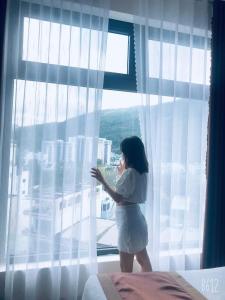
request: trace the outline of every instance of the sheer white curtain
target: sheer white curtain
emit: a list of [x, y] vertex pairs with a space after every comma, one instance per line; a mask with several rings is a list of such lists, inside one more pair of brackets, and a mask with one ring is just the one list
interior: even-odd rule
[[1, 162], [1, 199], [4, 217], [1, 230], [2, 238], [2, 258], [6, 267], [5, 292], [5, 299], [77, 299], [81, 291], [80, 277], [97, 271], [96, 256], [95, 193], [94, 181], [90, 176], [90, 168], [96, 164], [99, 122], [99, 113], [101, 104], [108, 24], [108, 1], [50, 1], [44, 0], [30, 1], [12, 1], [8, 4], [8, 15], [5, 51], [4, 106], [4, 127], [2, 131], [1, 144], [3, 151]]
[[137, 7], [138, 15], [135, 19], [135, 34], [137, 85], [138, 91], [142, 96], [142, 108], [140, 112], [141, 128], [142, 137], [146, 146], [151, 171], [149, 177], [150, 181], [148, 199], [145, 209], [146, 216], [149, 226], [149, 251], [152, 261], [154, 270], [173, 270], [199, 268], [201, 256], [206, 182], [205, 171], [208, 107], [210, 60], [210, 43], [209, 12], [208, 1], [182, 0], [157, 1], [151, 0], [138, 1]]

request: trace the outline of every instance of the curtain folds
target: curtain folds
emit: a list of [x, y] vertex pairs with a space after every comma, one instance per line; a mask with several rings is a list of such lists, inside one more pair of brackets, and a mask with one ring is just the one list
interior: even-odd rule
[[154, 270], [170, 270], [199, 268], [202, 249], [202, 242], [205, 200], [205, 191], [206, 183], [205, 168], [207, 137], [208, 104], [210, 63], [210, 37], [208, 1], [185, 1], [181, 0], [171, 1], [144, 1], [139, 1], [138, 14], [134, 21], [137, 85], [137, 89], [142, 97], [142, 105], [140, 111], [140, 120], [142, 137], [145, 144], [150, 165], [148, 199], [145, 209], [146, 218], [149, 225], [149, 251]]
[[99, 7], [93, 6], [93, 1], [47, 1], [20, 1], [9, 1], [7, 30], [8, 34], [5, 59], [6, 71], [4, 82], [6, 91], [4, 95], [5, 107], [4, 115], [5, 123], [5, 131], [1, 139], [4, 151], [1, 173], [7, 175], [8, 184], [2, 182], [1, 189], [2, 200], [8, 204], [5, 213], [5, 249], [4, 260], [6, 268], [5, 299], [77, 299], [83, 287], [79, 283], [79, 277], [97, 272], [96, 253], [95, 183], [90, 176], [90, 168], [96, 164], [99, 123], [99, 114], [101, 106], [109, 12], [108, 1], [99, 1], [95, 2]]

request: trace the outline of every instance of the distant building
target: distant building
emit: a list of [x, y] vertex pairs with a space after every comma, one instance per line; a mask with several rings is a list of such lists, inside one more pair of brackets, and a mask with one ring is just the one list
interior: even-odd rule
[[106, 164], [109, 165], [111, 160], [111, 156], [112, 142], [111, 140], [108, 140], [104, 138], [99, 138], [98, 141], [98, 155], [97, 157], [100, 161], [101, 159], [102, 164]]
[[44, 157], [44, 163], [49, 166], [53, 166], [59, 163], [63, 162], [63, 158], [64, 152], [63, 154], [64, 145], [64, 141], [62, 140], [58, 140], [54, 141], [44, 141], [42, 144], [42, 153]]
[[86, 136], [80, 135], [76, 135], [78, 136], [71, 137], [70, 136], [68, 140], [71, 144], [72, 142], [72, 154], [74, 158], [74, 161], [78, 162], [84, 160], [92, 162], [93, 148], [93, 137]]
[[26, 197], [28, 195], [29, 189], [29, 171], [25, 171], [23, 170], [20, 177], [20, 184], [19, 189], [20, 197]]
[[[62, 140], [50, 141], [44, 141], [42, 145], [42, 153], [44, 160], [44, 165], [48, 167], [53, 167], [58, 164], [64, 162], [70, 162], [68, 163], [80, 161], [84, 159], [91, 161], [93, 156], [93, 145], [94, 145], [92, 137], [87, 137], [80, 135], [73, 137], [69, 137], [67, 143]], [[111, 160], [112, 141], [108, 140], [104, 138], [98, 138], [98, 147], [97, 158], [102, 161], [103, 164], [109, 165]]]
[[74, 147], [73, 143], [69, 142], [65, 142], [64, 147], [64, 161], [69, 163], [74, 162], [75, 158], [74, 153]]
[[71, 156], [73, 161], [78, 161], [83, 158], [82, 157], [84, 153], [85, 145], [85, 137], [81, 135], [76, 135], [78, 136], [70, 137], [68, 138], [68, 142], [71, 146]]

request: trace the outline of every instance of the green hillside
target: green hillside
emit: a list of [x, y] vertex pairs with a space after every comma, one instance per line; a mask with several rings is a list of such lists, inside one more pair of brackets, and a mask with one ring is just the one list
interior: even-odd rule
[[125, 138], [134, 135], [140, 136], [140, 130], [138, 114], [138, 107], [134, 107], [132, 108], [124, 109], [108, 110], [102, 111], [101, 115], [100, 130], [100, 136], [107, 139], [112, 140], [112, 152], [120, 154], [120, 142]]
[[[37, 152], [41, 151], [42, 140], [65, 139], [65, 135], [70, 136], [74, 136], [78, 134], [83, 134], [83, 131], [85, 119], [84, 116], [80, 116], [78, 120], [75, 118], [67, 120], [67, 122], [39, 124], [35, 126], [28, 126], [21, 128], [17, 127], [15, 134], [15, 142], [18, 148], [26, 151]], [[123, 109], [105, 110], [101, 112], [100, 129], [100, 137], [103, 137], [112, 140], [112, 151], [119, 154], [120, 152], [119, 146], [121, 141], [126, 137], [133, 135], [140, 135], [140, 132], [138, 116], [138, 108], [133, 107], [131, 108]], [[35, 145], [31, 142], [34, 137], [35, 133]]]

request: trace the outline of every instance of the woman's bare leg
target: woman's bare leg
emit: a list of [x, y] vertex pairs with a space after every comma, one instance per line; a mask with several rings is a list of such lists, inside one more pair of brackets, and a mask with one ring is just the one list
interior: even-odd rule
[[120, 252], [120, 264], [121, 272], [132, 272], [133, 268], [134, 254], [124, 253], [126, 252]]
[[152, 271], [152, 267], [150, 261], [146, 248], [143, 249], [143, 250], [137, 253], [136, 254], [136, 258], [138, 263], [139, 263], [141, 267], [141, 271], [144, 272], [148, 272]]

